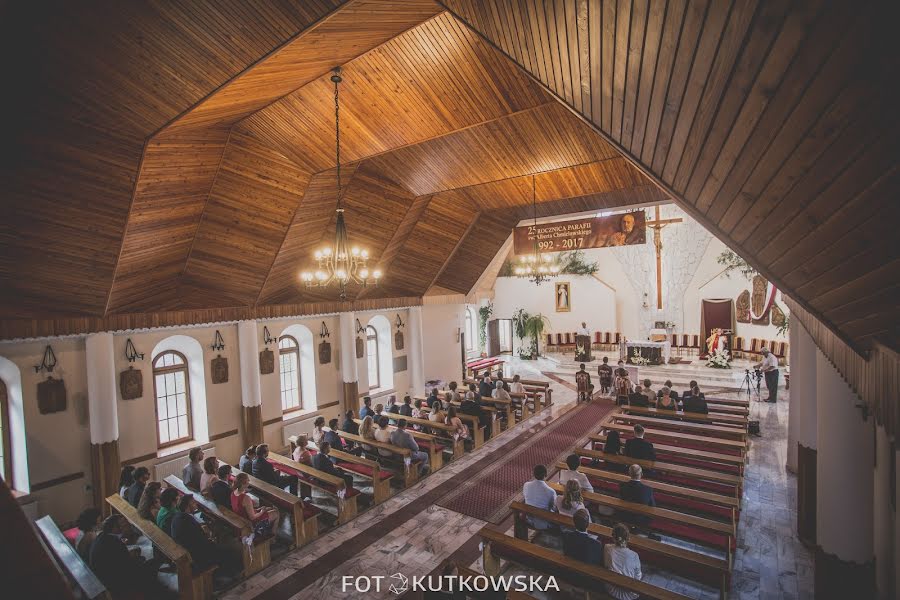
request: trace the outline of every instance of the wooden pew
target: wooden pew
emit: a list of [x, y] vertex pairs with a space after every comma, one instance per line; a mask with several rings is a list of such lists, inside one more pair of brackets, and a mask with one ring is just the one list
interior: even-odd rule
[[[699, 435], [694, 435], [677, 431], [669, 431], [647, 427], [643, 438], [654, 443], [665, 443], [671, 445], [676, 445], [688, 448], [707, 448], [718, 453], [733, 453], [740, 456], [746, 463], [747, 442], [743, 441]], [[604, 431], [615, 430], [626, 436], [633, 436], [633, 426], [616, 423], [608, 423], [603, 426]]]
[[[524, 397], [528, 397], [533, 400], [535, 412], [538, 412], [551, 404], [549, 395], [550, 393], [549, 383], [541, 381], [531, 381], [526, 383], [527, 380], [520, 380], [525, 389]], [[471, 378], [467, 378], [462, 381], [465, 385], [472, 384], [478, 385], [481, 381]], [[503, 381], [510, 384], [514, 382], [512, 378], [504, 378]], [[522, 394], [513, 394], [511, 391], [511, 395], [515, 398], [522, 396]], [[492, 381], [496, 382], [497, 378], [492, 376]]]
[[[331, 447], [330, 454], [338, 460], [337, 466], [362, 478], [372, 481], [374, 503], [378, 504], [388, 499], [391, 494], [390, 482], [393, 476], [390, 472], [381, 469], [379, 463], [376, 461], [354, 455]], [[299, 436], [294, 435], [288, 438], [292, 448], [296, 446]], [[314, 453], [318, 451], [313, 442], [309, 440], [307, 449]]]
[[749, 417], [749, 409], [746, 407], [734, 406], [725, 404], [721, 404], [713, 402], [707, 402], [708, 409], [710, 413], [735, 415]]
[[712, 403], [748, 408], [749, 410], [750, 402], [748, 399], [742, 398], [731, 398], [733, 399], [716, 397], [704, 396], [708, 403]]
[[[457, 416], [468, 426], [472, 439], [475, 450], [479, 448], [485, 443], [485, 427], [481, 426], [479, 418], [477, 416], [461, 413], [457, 411]], [[428, 414], [432, 411], [428, 407], [423, 405], [420, 410], [424, 413]], [[455, 402], [451, 403], [458, 408], [460, 403]], [[492, 430], [492, 437], [497, 434]]]
[[188, 551], [178, 544], [151, 521], [142, 518], [134, 507], [118, 494], [114, 494], [105, 499], [113, 510], [121, 514], [139, 531], [171, 562], [175, 565], [177, 576], [179, 600], [205, 600], [213, 598], [213, 586], [212, 575], [217, 567], [211, 566], [201, 571], [194, 572], [191, 557]]
[[[686, 461], [685, 465], [695, 461], [704, 463], [700, 465], [695, 465], [715, 470], [722, 470], [726, 472], [737, 472], [743, 474], [744, 461], [742, 457], [731, 454], [725, 454], [685, 447], [661, 444], [653, 444], [657, 454], [671, 455]], [[592, 443], [600, 443], [605, 444], [607, 435], [595, 434], [588, 437]]]
[[88, 600], [113, 600], [109, 592], [64, 536], [50, 516], [45, 516], [35, 521], [35, 525], [52, 557], [65, 573], [73, 586], [80, 592], [79, 596]]
[[584, 449], [575, 449], [574, 452], [580, 456], [605, 462], [628, 466], [634, 464], [640, 465], [648, 478], [653, 478], [656, 473], [662, 473], [686, 479], [691, 482], [689, 486], [703, 488], [703, 481], [721, 485], [712, 486], [718, 488], [724, 486], [734, 491], [734, 496], [739, 497], [743, 479], [739, 476], [660, 461], [643, 460], [619, 455], [609, 455], [599, 451]]
[[722, 437], [736, 439], [743, 441], [748, 437], [746, 429], [731, 426], [713, 425], [661, 418], [654, 416], [646, 416], [622, 412], [612, 416], [615, 421], [637, 424], [658, 429], [665, 429], [679, 431], [712, 437]]
[[[604, 584], [609, 583], [640, 594], [642, 599], [659, 600], [686, 600], [688, 597], [611, 571], [607, 569], [565, 557], [562, 553], [506, 535], [490, 526], [486, 526], [478, 532], [483, 541], [483, 560], [485, 564], [495, 563], [500, 556], [538, 571], [551, 574], [557, 578], [587, 590], [589, 594], [604, 589]], [[606, 595], [602, 593], [595, 598], [602, 598]]]
[[731, 425], [746, 429], [748, 422], [748, 418], [744, 416], [715, 413], [712, 412], [708, 414], [692, 412], [674, 411], [662, 409], [639, 407], [633, 407], [629, 405], [624, 405], [620, 409], [626, 413], [663, 419], [676, 419], [698, 423], [714, 424], [712, 423]]
[[[411, 428], [406, 429], [415, 438], [426, 442], [429, 447], [428, 451], [431, 462], [432, 471], [436, 471], [443, 466], [443, 449], [436, 446], [450, 445], [453, 459], [463, 456], [465, 452], [464, 444], [462, 440], [452, 438], [456, 430], [453, 426], [434, 422], [427, 419], [397, 416], [395, 420], [402, 418], [409, 424], [421, 425], [434, 430], [442, 431], [446, 436], [438, 436], [421, 431], [416, 431]], [[388, 425], [392, 431], [396, 429], [396, 425]], [[354, 419], [359, 425], [363, 422], [358, 419]]]
[[[639, 536], [634, 535], [629, 537], [628, 546], [639, 554], [642, 564], [649, 564], [666, 568], [674, 573], [717, 587], [720, 591], [720, 598], [726, 598], [729, 587], [731, 563], [727, 560]], [[522, 502], [514, 502], [509, 504], [514, 516], [514, 534], [517, 539], [527, 540], [530, 526], [526, 516], [532, 516], [561, 527], [573, 527], [572, 517], [530, 506]], [[606, 544], [613, 543], [612, 528], [600, 524], [592, 523], [588, 527], [588, 533], [593, 534]]]
[[[200, 493], [189, 489], [180, 478], [175, 475], [168, 475], [163, 482], [168, 487], [176, 488], [181, 495], [189, 494], [193, 496], [201, 512], [227, 526], [239, 540], [249, 535], [252, 530], [252, 525], [249, 520], [236, 514], [226, 507], [222, 507]], [[274, 536], [263, 539], [254, 539], [254, 545], [252, 549], [243, 543], [240, 544], [242, 557], [243, 573], [245, 577], [252, 575], [266, 567], [271, 563], [271, 555], [270, 546]]]
[[372, 440], [367, 440], [358, 435], [338, 430], [337, 432], [343, 439], [352, 441], [358, 444], [364, 444], [376, 449], [382, 449], [391, 452], [394, 456], [399, 457], [399, 461], [402, 469], [404, 487], [409, 487], [418, 482], [418, 469], [411, 467], [408, 463], [411, 459], [411, 451], [408, 449]]
[[358, 513], [357, 498], [360, 492], [352, 488], [348, 490], [344, 479], [324, 472], [273, 452], [269, 452], [268, 459], [275, 469], [288, 474], [297, 476], [299, 481], [321, 490], [335, 497], [337, 501], [338, 517], [337, 524], [343, 524], [355, 518]]
[[[582, 496], [586, 503], [598, 504], [615, 509], [617, 513], [622, 512], [650, 517], [652, 520], [647, 528], [674, 537], [679, 537], [689, 541], [721, 549], [730, 561], [731, 551], [735, 542], [736, 528], [734, 523], [727, 523], [665, 508], [647, 506], [643, 504], [626, 501], [610, 495], [594, 492], [582, 491]], [[565, 486], [555, 483], [548, 483], [559, 495], [565, 494]]]
[[[259, 497], [291, 517], [294, 535], [293, 546], [298, 547], [310, 542], [317, 538], [319, 534], [318, 523], [318, 516], [322, 511], [311, 504], [305, 503], [297, 496], [252, 476], [248, 474], [250, 489]], [[232, 467], [232, 480], [236, 474], [241, 472], [238, 468]], [[218, 466], [222, 466], [225, 461], [218, 460]]]

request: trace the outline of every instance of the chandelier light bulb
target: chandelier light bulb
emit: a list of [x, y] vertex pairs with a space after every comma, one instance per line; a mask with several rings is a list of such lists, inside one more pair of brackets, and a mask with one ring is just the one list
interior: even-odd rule
[[364, 268], [360, 270], [359, 274], [362, 279], [367, 279], [369, 275], [369, 270]]
[[351, 254], [355, 257], [360, 255], [360, 250], [359, 248], [354, 246], [351, 250]]
[[317, 250], [316, 252], [315, 250], [314, 256], [316, 260], [321, 260], [323, 255], [321, 251]]
[[332, 252], [331, 248], [327, 247], [325, 247], [324, 249], [323, 247], [322, 254], [326, 257], [331, 256]]
[[382, 277], [382, 273], [381, 271], [376, 269], [373, 274], [374, 278], [377, 280], [381, 278]]
[[367, 259], [369, 257], [369, 253], [367, 250], [363, 249], [361, 252], [361, 255], [363, 259]]
[[324, 281], [326, 278], [326, 274], [322, 271], [320, 270], [315, 272], [315, 278], [319, 281]]
[[341, 269], [340, 269], [336, 271], [335, 275], [340, 279], [345, 279], [347, 278], [347, 274], [345, 270]]

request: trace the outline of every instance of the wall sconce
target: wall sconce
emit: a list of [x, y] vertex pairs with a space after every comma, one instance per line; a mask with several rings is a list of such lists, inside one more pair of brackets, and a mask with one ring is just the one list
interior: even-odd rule
[[39, 373], [43, 371], [52, 372], [58, 361], [57, 360], [51, 346], [47, 345], [44, 352], [41, 363], [40, 365], [34, 366], [35, 373]]
[[128, 338], [126, 342], [125, 353], [127, 360], [131, 363], [135, 362], [137, 359], [144, 360], [144, 353], [138, 353], [130, 338]]
[[396, 316], [395, 324], [399, 332], [405, 325], [402, 320], [399, 313]]
[[365, 328], [363, 328], [359, 320], [360, 319], [356, 319], [356, 334], [365, 333]]
[[263, 339], [264, 345], [268, 346], [271, 343], [276, 341], [276, 338], [272, 337], [267, 327], [268, 326], [264, 326], [263, 333]]
[[216, 330], [215, 335], [214, 342], [211, 346], [212, 349], [216, 351], [220, 351], [224, 350], [225, 346], [224, 340], [221, 335], [219, 330]]

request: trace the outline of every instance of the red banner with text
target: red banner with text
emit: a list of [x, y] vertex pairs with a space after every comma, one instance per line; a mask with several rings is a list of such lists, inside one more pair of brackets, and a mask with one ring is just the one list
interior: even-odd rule
[[534, 251], [536, 241], [538, 252], [557, 252], [593, 248], [639, 244], [646, 243], [646, 219], [644, 211], [637, 211], [622, 214], [516, 227], [514, 231], [514, 254], [526, 254]]

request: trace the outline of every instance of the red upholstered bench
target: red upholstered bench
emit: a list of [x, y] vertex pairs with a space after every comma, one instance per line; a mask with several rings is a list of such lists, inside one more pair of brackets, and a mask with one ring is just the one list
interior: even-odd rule
[[[338, 462], [337, 466], [345, 470], [360, 474], [370, 478], [373, 477], [374, 469], [365, 465], [346, 462]], [[379, 478], [383, 480], [392, 478], [391, 472], [379, 471]]]
[[424, 450], [429, 451], [433, 450], [436, 452], [443, 452], [445, 448], [444, 445], [425, 440], [417, 440], [418, 446]]
[[[711, 517], [715, 517], [727, 522], [731, 522], [731, 510], [727, 507], [670, 494], [654, 490], [654, 498], [658, 506], [675, 510], [681, 509]], [[619, 497], [621, 485], [617, 482], [588, 477], [590, 482], [596, 491], [602, 491], [614, 496]]]
[[730, 549], [733, 552], [736, 548], [736, 542], [733, 537], [720, 534], [715, 532], [702, 530], [692, 526], [667, 520], [653, 519], [649, 525], [650, 528], [659, 532], [683, 539], [693, 541], [699, 544], [715, 548], [719, 548], [726, 552]]
[[78, 536], [80, 530], [76, 527], [74, 527], [63, 531], [62, 533], [66, 540], [68, 540], [75, 548]]

